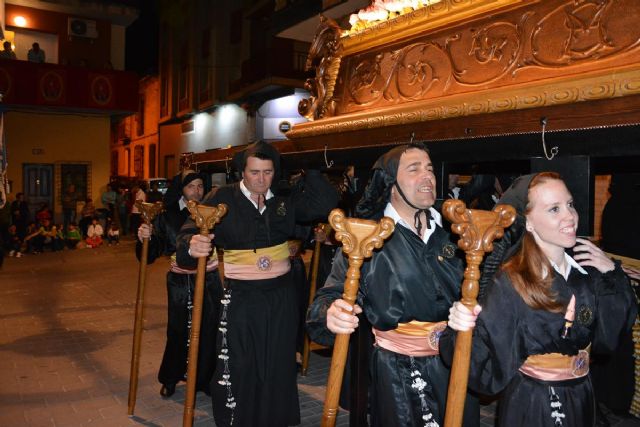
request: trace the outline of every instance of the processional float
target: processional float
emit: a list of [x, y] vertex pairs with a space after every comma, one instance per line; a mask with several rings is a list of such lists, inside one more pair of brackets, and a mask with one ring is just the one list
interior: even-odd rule
[[[192, 324], [189, 344], [186, 395], [184, 404], [183, 423], [183, 427], [191, 427], [193, 423], [195, 400], [195, 392], [197, 376], [197, 366], [203, 302], [207, 257], [198, 257], [198, 262], [192, 314]], [[187, 206], [192, 218], [200, 230], [200, 234], [207, 236], [214, 227], [227, 212], [227, 207], [224, 203], [216, 206], [207, 206], [199, 204], [194, 201], [188, 201]]]
[[[149, 238], [144, 238], [142, 242], [142, 252], [140, 260], [138, 283], [136, 302], [132, 351], [129, 386], [128, 403], [128, 415], [133, 415], [136, 401], [139, 370], [140, 354], [140, 349], [143, 325], [144, 313], [144, 299], [149, 242]], [[151, 203], [142, 202], [138, 200], [134, 203], [140, 212], [143, 220], [149, 226], [153, 219], [162, 211], [163, 207], [161, 202]]]
[[[342, 252], [349, 256], [349, 264], [344, 285], [343, 299], [352, 306], [354, 306], [359, 285], [360, 268], [365, 258], [371, 257], [373, 249], [382, 247], [383, 241], [393, 233], [395, 225], [391, 218], [383, 217], [379, 222], [345, 217], [344, 211], [335, 208], [329, 215], [329, 222], [335, 231], [335, 238], [343, 244]], [[325, 398], [322, 421], [322, 427], [331, 427], [335, 425], [337, 413], [338, 402], [344, 371], [349, 341], [349, 334], [336, 334]]]
[[[464, 272], [464, 278], [461, 288], [462, 294], [461, 303], [471, 311], [477, 303], [479, 287], [480, 272], [479, 268], [485, 253], [493, 251], [493, 241], [503, 236], [505, 228], [509, 227], [515, 219], [516, 215], [515, 209], [508, 205], [498, 205], [491, 211], [466, 209], [465, 203], [460, 200], [451, 199], [445, 201], [442, 211], [445, 217], [452, 224], [451, 228], [453, 232], [459, 235], [458, 246], [465, 252], [467, 265]], [[458, 427], [462, 425], [463, 412], [467, 389], [471, 350], [473, 329], [457, 333], [454, 355], [449, 384], [444, 427]]]

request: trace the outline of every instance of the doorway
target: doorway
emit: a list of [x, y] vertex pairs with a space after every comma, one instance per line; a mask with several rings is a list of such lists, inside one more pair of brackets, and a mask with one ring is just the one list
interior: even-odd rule
[[25, 200], [28, 202], [31, 219], [33, 218], [36, 211], [41, 207], [43, 203], [47, 203], [53, 212], [53, 164], [23, 164], [23, 191], [25, 196]]

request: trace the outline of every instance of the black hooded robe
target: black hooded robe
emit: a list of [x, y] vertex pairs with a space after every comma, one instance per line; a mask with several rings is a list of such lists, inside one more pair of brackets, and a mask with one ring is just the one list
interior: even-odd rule
[[[572, 294], [576, 296], [576, 317], [568, 339], [562, 339], [560, 334], [565, 322], [563, 313], [554, 313], [544, 310], [535, 310], [525, 304], [505, 273], [499, 272], [493, 285], [488, 288], [484, 304], [474, 329], [468, 388], [490, 396], [503, 391], [499, 404], [498, 427], [586, 427], [594, 425], [595, 419], [593, 390], [590, 375], [565, 381], [544, 381], [527, 376], [518, 370], [529, 355], [559, 353], [573, 355], [590, 344], [592, 353], [614, 351], [622, 332], [630, 329], [636, 317], [635, 303], [627, 279], [618, 264], [613, 271], [603, 274], [594, 268], [586, 267], [587, 276], [573, 267], [567, 280], [555, 272], [552, 287], [561, 302], [567, 304]], [[445, 360], [452, 361], [456, 332], [448, 328], [441, 337], [440, 344], [441, 354]], [[552, 417], [551, 396], [555, 392], [564, 415], [561, 425]]]
[[[456, 247], [450, 240], [450, 235], [432, 221], [435, 230], [426, 245], [417, 234], [398, 223], [394, 232], [380, 250], [376, 250], [371, 258], [363, 262], [357, 301], [372, 326], [379, 330], [386, 331], [396, 329], [399, 323], [406, 323], [413, 320], [432, 322], [445, 321], [452, 303], [459, 299], [463, 268], [461, 259], [454, 255]], [[370, 395], [371, 424], [375, 427], [403, 427], [428, 425], [424, 419], [424, 404], [438, 424], [442, 426], [450, 370], [444, 365], [439, 356], [411, 357], [374, 346], [371, 362], [372, 377]], [[335, 257], [332, 271], [323, 287], [319, 290], [307, 316], [307, 329], [312, 340], [328, 346], [333, 343], [334, 335], [326, 327], [326, 312], [332, 302], [342, 296], [348, 261], [339, 249]], [[465, 426], [479, 425], [477, 401], [477, 399], [465, 408]], [[416, 371], [426, 383], [424, 389], [424, 402], [415, 388], [419, 385], [414, 376]]]
[[[299, 321], [298, 299], [291, 271], [276, 278], [258, 280], [241, 280], [225, 278], [225, 291], [226, 319], [224, 308], [220, 320], [226, 322], [224, 335], [221, 330], [217, 337], [218, 357], [228, 359], [229, 373], [224, 372], [224, 363], [218, 362], [211, 386], [214, 418], [217, 426], [271, 426], [276, 427], [300, 424], [300, 414], [297, 388], [296, 337]], [[284, 243], [295, 234], [295, 221], [308, 222], [326, 217], [330, 209], [337, 205], [337, 195], [331, 184], [316, 171], [306, 172], [304, 192], [293, 191], [289, 196], [275, 196], [265, 201], [266, 210], [261, 214], [242, 192], [239, 182], [219, 188], [213, 196], [204, 198], [203, 204], [214, 206], [222, 202], [228, 206], [228, 212], [214, 230], [214, 244], [226, 250], [243, 250], [270, 247]], [[186, 267], [195, 265], [196, 260], [188, 255], [190, 237], [198, 231], [193, 221], [188, 221], [178, 236], [177, 264]], [[221, 341], [226, 333], [226, 343]]]
[[[189, 306], [193, 303], [196, 274], [181, 274], [170, 271], [167, 274], [167, 339], [157, 381], [165, 385], [175, 384], [186, 379], [188, 352], [188, 342], [190, 335], [189, 320], [192, 314]], [[216, 366], [215, 341], [218, 326], [219, 304], [223, 290], [218, 270], [206, 272], [198, 357], [196, 390], [209, 393], [209, 384]], [[181, 210], [177, 201], [165, 207], [164, 211], [153, 219], [153, 233], [149, 242], [148, 263], [152, 263], [159, 257], [175, 254], [176, 235], [189, 216], [187, 208]], [[139, 260], [141, 256], [142, 244], [138, 239], [135, 251]]]

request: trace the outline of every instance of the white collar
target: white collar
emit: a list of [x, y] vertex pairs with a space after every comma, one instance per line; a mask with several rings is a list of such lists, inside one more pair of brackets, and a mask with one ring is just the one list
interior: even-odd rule
[[[244, 178], [240, 183], [240, 187], [241, 191], [245, 196], [254, 206], [257, 210], [258, 206], [257, 204], [251, 197], [251, 193], [247, 188], [244, 183]], [[265, 196], [265, 200], [269, 200], [271, 198], [275, 196], [269, 188]], [[266, 208], [266, 206], [262, 206], [259, 213], [263, 213]]]
[[[567, 266], [565, 273], [563, 276], [567, 281], [571, 270], [571, 268], [575, 268], [582, 274], [586, 275], [588, 274], [584, 268], [577, 263], [574, 259], [565, 252], [564, 256]], [[557, 273], [563, 275], [560, 271], [559, 266], [549, 259], [550, 263], [554, 269]]]
[[[425, 230], [424, 235], [422, 239], [425, 244], [427, 243], [431, 235], [434, 233], [436, 224], [442, 227], [442, 221], [441, 214], [433, 208], [429, 209], [431, 216], [430, 227]], [[386, 207], [384, 211], [384, 215], [393, 219], [394, 223], [399, 224], [412, 231], [413, 231], [413, 227], [406, 222], [398, 213], [391, 203], [389, 202]]]
[[180, 211], [181, 211], [187, 207], [187, 204], [185, 199], [183, 195], [179, 200], [179, 205]]

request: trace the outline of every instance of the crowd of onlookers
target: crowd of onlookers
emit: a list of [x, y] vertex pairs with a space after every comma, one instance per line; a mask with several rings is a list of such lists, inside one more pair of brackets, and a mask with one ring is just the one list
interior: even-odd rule
[[140, 220], [140, 214], [135, 205], [135, 200], [148, 201], [162, 200], [162, 194], [155, 188], [145, 192], [143, 183], [130, 186], [111, 182], [101, 196], [102, 207], [97, 208], [92, 199], [84, 197], [77, 192], [73, 184], [69, 184], [61, 196], [61, 204], [63, 221], [59, 223], [54, 222], [54, 215], [48, 203], [42, 203], [39, 209], [32, 213], [23, 193], [17, 193], [15, 199], [2, 210], [6, 213], [0, 221], [0, 256], [21, 257], [25, 254], [36, 254], [48, 251], [54, 252], [67, 249], [96, 248], [106, 243], [108, 246], [120, 244], [120, 235], [125, 236], [132, 230], [137, 230]]
[[80, 214], [81, 218], [79, 223], [75, 222], [74, 215], [65, 219], [65, 223], [54, 223], [53, 214], [47, 203], [43, 203], [32, 217], [28, 205], [22, 193], [18, 193], [15, 200], [10, 204], [10, 224], [3, 224], [2, 234], [3, 250], [10, 257], [22, 257], [24, 253], [37, 254], [48, 250], [54, 252], [69, 249], [100, 246], [106, 238], [110, 244], [119, 242], [119, 228], [109, 216], [103, 216], [97, 211], [90, 198], [85, 202]]

